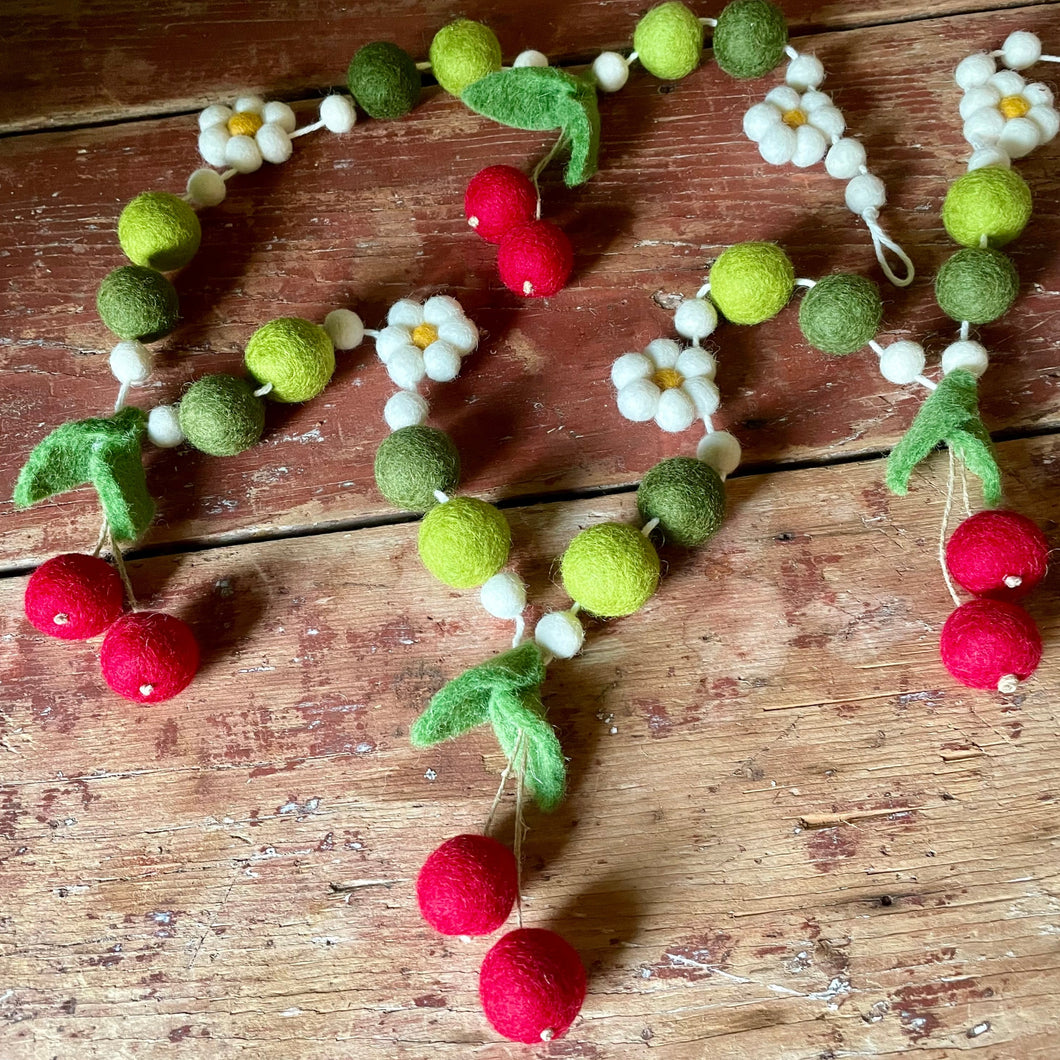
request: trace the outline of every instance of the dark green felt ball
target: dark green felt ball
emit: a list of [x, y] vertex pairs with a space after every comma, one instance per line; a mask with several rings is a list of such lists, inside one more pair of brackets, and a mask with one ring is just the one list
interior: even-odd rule
[[412, 511], [426, 511], [439, 503], [433, 493], [437, 490], [447, 494], [455, 491], [460, 479], [460, 457], [455, 445], [446, 432], [422, 424], [400, 428], [384, 439], [377, 450], [374, 467], [375, 479], [380, 492], [394, 505]]
[[685, 457], [676, 457], [661, 461], [649, 470], [643, 479], [637, 493], [638, 510], [645, 520], [656, 519], [666, 539], [683, 547], [695, 547], [706, 541], [720, 528], [725, 513], [725, 493], [722, 481], [716, 470], [699, 460]]
[[126, 340], [136, 339], [146, 342], [157, 340], [173, 330], [179, 320], [179, 301], [176, 290], [166, 277], [153, 269], [135, 265], [116, 268], [104, 278], [98, 289], [96, 302], [99, 315], [104, 324], [119, 337]]
[[935, 290], [938, 304], [946, 314], [956, 321], [983, 324], [997, 319], [1009, 309], [1019, 292], [1019, 277], [1013, 262], [1004, 252], [989, 248], [965, 248], [954, 253], [941, 267], [936, 277]]
[[806, 341], [823, 352], [836, 356], [849, 354], [864, 347], [878, 332], [882, 318], [883, 306], [878, 287], [873, 281], [855, 274], [837, 273], [825, 277], [807, 292], [800, 306], [799, 324]]
[[742, 79], [757, 78], [774, 69], [783, 57], [788, 38], [787, 26], [781, 9], [767, 0], [733, 0], [722, 11], [718, 18], [713, 37], [714, 54], [720, 68], [731, 76]]
[[415, 106], [421, 92], [421, 75], [410, 55], [392, 42], [378, 41], [365, 45], [356, 52], [348, 68], [347, 81], [350, 92], [361, 107], [370, 116], [377, 119], [390, 119], [402, 117]]
[[264, 430], [265, 414], [264, 402], [254, 394], [253, 384], [246, 379], [224, 374], [215, 374], [202, 377], [192, 385], [181, 400], [178, 415], [180, 427], [188, 443], [211, 456], [232, 456], [244, 451], [258, 442]]

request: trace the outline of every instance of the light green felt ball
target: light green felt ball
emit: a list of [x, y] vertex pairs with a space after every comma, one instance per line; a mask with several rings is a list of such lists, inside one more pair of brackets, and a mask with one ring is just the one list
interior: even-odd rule
[[121, 212], [118, 224], [118, 238], [123, 251], [134, 264], [162, 271], [169, 271], [181, 268], [189, 262], [198, 250], [201, 240], [201, 226], [197, 215], [188, 203], [173, 194], [162, 192], [145, 192], [132, 199]]
[[715, 534], [721, 525], [725, 510], [725, 493], [722, 481], [716, 470], [699, 460], [686, 457], [677, 457], [660, 461], [645, 474], [637, 493], [638, 510], [645, 520], [656, 519], [666, 539], [684, 547], [697, 547]]
[[392, 42], [377, 41], [365, 45], [356, 52], [348, 67], [347, 82], [350, 92], [361, 107], [370, 117], [377, 119], [392, 119], [404, 116], [414, 107], [419, 98], [422, 84], [421, 75], [410, 55]]
[[952, 255], [942, 266], [936, 276], [935, 293], [940, 308], [955, 321], [977, 324], [987, 323], [1001, 317], [1016, 299], [1019, 289], [1019, 277], [1013, 262], [1002, 252], [989, 248], [965, 248]]
[[272, 384], [269, 399], [286, 403], [303, 402], [311, 399], [322, 391], [332, 376], [335, 366], [334, 346], [324, 328], [301, 318], [277, 318], [265, 324], [251, 336], [245, 351], [245, 364], [248, 371], [261, 386]]
[[454, 588], [462, 589], [480, 586], [501, 570], [507, 562], [510, 546], [510, 528], [504, 515], [496, 507], [476, 498], [456, 497], [427, 511], [421, 524], [418, 537], [419, 554], [426, 568], [439, 580]]
[[784, 251], [775, 244], [762, 242], [746, 242], [729, 247], [716, 261], [709, 274], [710, 296], [718, 308], [731, 323], [748, 325], [757, 324], [774, 316], [787, 304], [794, 288], [794, 267]]
[[254, 395], [254, 388], [248, 380], [224, 374], [206, 375], [196, 381], [183, 396], [178, 409], [179, 424], [187, 442], [204, 453], [214, 456], [233, 456], [255, 445], [264, 431], [265, 415], [264, 402]]
[[657, 587], [660, 571], [659, 557], [651, 542], [634, 526], [610, 522], [590, 527], [580, 532], [570, 543], [561, 561], [561, 575], [565, 589], [572, 599], [588, 612], [601, 617], [617, 617], [631, 614], [639, 609], [652, 595]]
[[634, 32], [633, 47], [645, 69], [655, 76], [667, 80], [675, 80], [685, 77], [699, 66], [703, 47], [703, 25], [686, 5], [676, 0], [670, 0], [651, 9], [638, 22]]
[[836, 356], [848, 355], [862, 348], [877, 334], [882, 319], [883, 305], [877, 284], [867, 278], [854, 274], [839, 273], [827, 276], [820, 280], [808, 291], [801, 304], [799, 312], [799, 324], [806, 341], [822, 352]]
[[1032, 203], [1030, 189], [1017, 171], [993, 166], [987, 166], [966, 173], [949, 187], [942, 209], [942, 220], [947, 231], [955, 241], [965, 246], [978, 248], [981, 244], [981, 237], [985, 235], [989, 246], [998, 247], [1005, 245], [1020, 235], [1030, 218]]
[[166, 335], [175, 328], [179, 318], [179, 302], [176, 290], [166, 277], [152, 269], [134, 265], [120, 266], [107, 275], [98, 288], [96, 304], [99, 315], [105, 325], [123, 340], [138, 339], [144, 342], [154, 341]]
[[491, 73], [500, 70], [502, 63], [501, 48], [495, 35], [489, 27], [479, 22], [463, 19], [448, 24], [436, 33], [430, 46], [429, 57], [433, 73], [439, 84], [449, 93], [459, 97], [465, 88]]
[[760, 77], [775, 68], [783, 57], [788, 38], [787, 26], [781, 9], [767, 0], [734, 0], [723, 9], [718, 18], [713, 37], [713, 48], [716, 61], [723, 71], [734, 77], [744, 79]]
[[394, 505], [411, 511], [427, 511], [438, 503], [434, 492], [452, 493], [458, 485], [460, 477], [460, 460], [457, 448], [446, 432], [422, 424], [402, 428], [387, 436], [377, 449], [374, 466], [375, 479], [380, 492]]

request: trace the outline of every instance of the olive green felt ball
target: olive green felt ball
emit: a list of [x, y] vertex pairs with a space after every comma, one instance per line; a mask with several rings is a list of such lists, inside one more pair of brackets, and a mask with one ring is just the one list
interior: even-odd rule
[[181, 268], [189, 262], [197, 251], [201, 241], [201, 226], [197, 215], [188, 203], [173, 194], [162, 192], [146, 192], [139, 195], [127, 204], [120, 215], [118, 225], [118, 238], [123, 251], [134, 264], [162, 271], [169, 271]]
[[500, 70], [502, 63], [501, 47], [493, 31], [485, 24], [464, 19], [456, 21], [442, 28], [433, 38], [429, 52], [432, 71], [439, 84], [449, 93], [459, 97], [465, 88], [489, 74]]
[[642, 481], [637, 493], [638, 510], [645, 520], [656, 519], [666, 539], [683, 547], [696, 547], [714, 535], [721, 526], [725, 509], [725, 493], [722, 481], [716, 470], [699, 460], [686, 457], [677, 457], [661, 461], [649, 470]]
[[657, 587], [660, 571], [659, 557], [650, 541], [634, 526], [610, 522], [596, 525], [583, 530], [571, 541], [561, 561], [561, 575], [565, 589], [572, 599], [588, 612], [601, 617], [617, 617], [631, 614], [639, 609], [652, 595]]
[[714, 30], [713, 45], [715, 59], [723, 71], [736, 78], [746, 79], [759, 77], [774, 69], [783, 57], [788, 38], [787, 26], [781, 9], [767, 0], [734, 0], [721, 11]]
[[394, 505], [412, 511], [427, 511], [439, 503], [433, 492], [451, 493], [458, 487], [460, 476], [460, 460], [457, 448], [446, 432], [422, 424], [402, 428], [387, 436], [377, 449], [374, 466], [375, 481], [382, 495]]
[[270, 399], [286, 403], [303, 402], [311, 399], [323, 390], [334, 372], [335, 360], [333, 344], [324, 328], [301, 318], [290, 317], [273, 320], [260, 327], [251, 337], [244, 352], [247, 371], [263, 386], [271, 383]]
[[174, 330], [179, 318], [179, 302], [176, 290], [166, 277], [153, 269], [134, 265], [118, 267], [107, 275], [98, 288], [96, 303], [99, 315], [105, 325], [123, 340], [137, 339], [147, 343], [156, 340]]
[[748, 325], [757, 324], [774, 316], [787, 304], [794, 288], [794, 267], [784, 251], [774, 243], [748, 242], [735, 245], [724, 251], [714, 264], [709, 275], [711, 299], [731, 323]]
[[973, 324], [984, 324], [999, 318], [1008, 310], [1018, 295], [1019, 279], [1015, 266], [1008, 256], [1001, 252], [990, 248], [965, 248], [952, 255], [942, 266], [936, 276], [935, 291], [938, 304], [947, 315], [959, 322], [967, 321]]
[[799, 325], [807, 342], [822, 352], [836, 356], [848, 355], [865, 346], [878, 332], [882, 317], [883, 307], [879, 289], [873, 281], [859, 275], [839, 273], [824, 277], [808, 291], [801, 304], [799, 312]]
[[204, 453], [214, 456], [233, 456], [255, 445], [264, 431], [265, 415], [264, 401], [254, 395], [254, 388], [248, 380], [224, 374], [203, 376], [191, 386], [180, 402], [178, 413], [179, 424], [187, 442]]
[[390, 119], [402, 117], [412, 109], [419, 98], [422, 82], [420, 73], [410, 55], [392, 42], [378, 41], [365, 45], [356, 52], [348, 67], [347, 82], [351, 94], [366, 113], [374, 119]]
[[993, 166], [987, 166], [966, 173], [949, 187], [942, 209], [942, 220], [947, 231], [955, 241], [965, 246], [978, 248], [981, 244], [981, 237], [985, 235], [989, 246], [998, 247], [1005, 245], [1020, 235], [1030, 218], [1032, 202], [1030, 189], [1017, 171]]
[[700, 64], [703, 47], [703, 25], [686, 4], [671, 0], [653, 8], [638, 21], [634, 32], [633, 47], [641, 64], [654, 76], [668, 80], [684, 78]]
[[420, 526], [418, 544], [420, 556], [425, 566], [437, 579], [454, 588], [463, 589], [482, 585], [503, 568], [507, 561], [510, 548], [510, 529], [504, 514], [493, 506], [476, 498], [455, 497], [427, 512]]

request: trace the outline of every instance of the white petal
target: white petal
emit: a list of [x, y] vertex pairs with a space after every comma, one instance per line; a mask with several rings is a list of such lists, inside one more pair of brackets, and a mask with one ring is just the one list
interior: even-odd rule
[[225, 148], [230, 137], [227, 126], [222, 124], [209, 127], [201, 133], [198, 139], [198, 149], [201, 156], [208, 164], [219, 167], [225, 165]]
[[963, 137], [974, 146], [988, 146], [996, 143], [1004, 128], [1005, 120], [1000, 111], [993, 107], [986, 107], [973, 112], [964, 123], [963, 130]]
[[708, 378], [697, 376], [685, 380], [682, 388], [692, 401], [699, 417], [709, 416], [716, 412], [720, 404], [720, 393], [715, 383]]
[[649, 378], [653, 375], [655, 367], [651, 359], [641, 353], [627, 353], [616, 359], [612, 366], [611, 379], [614, 386], [620, 390], [636, 380]]
[[227, 106], [219, 104], [215, 104], [205, 108], [200, 114], [198, 120], [200, 131], [204, 130], [218, 124], [225, 125], [234, 112]]
[[286, 131], [278, 123], [265, 123], [257, 131], [254, 138], [264, 159], [273, 164], [281, 164], [289, 159], [292, 153], [292, 142]]
[[987, 84], [996, 89], [1002, 97], [1021, 94], [1025, 86], [1025, 81], [1019, 74], [1011, 70], [1000, 70], [988, 79]]
[[694, 420], [696, 415], [695, 407], [691, 397], [680, 388], [672, 388], [666, 390], [661, 394], [655, 416], [655, 420], [659, 427], [668, 432], [673, 433], [679, 432], [688, 428]]
[[792, 163], [799, 168], [806, 168], [820, 162], [828, 148], [828, 141], [823, 133], [812, 125], [808, 124], [800, 127], [796, 130], [796, 148], [792, 158]]
[[409, 345], [397, 349], [391, 354], [386, 362], [387, 372], [395, 384], [403, 389], [414, 389], [425, 376], [425, 368], [422, 354], [418, 347]]
[[423, 320], [436, 326], [451, 320], [464, 320], [464, 312], [459, 302], [452, 296], [436, 295], [427, 299], [423, 306]]
[[1001, 96], [997, 89], [989, 85], [985, 85], [970, 89], [963, 96], [959, 105], [960, 116], [964, 121], [975, 111], [984, 107], [995, 107], [1000, 102]]
[[753, 106], [745, 113], [743, 121], [743, 132], [753, 142], [757, 143], [768, 130], [782, 120], [782, 113], [777, 107], [770, 103], [764, 102]]
[[820, 131], [828, 141], [834, 141], [841, 137], [846, 127], [845, 119], [839, 109], [831, 106], [819, 108], [810, 113], [808, 119], [809, 123]]
[[263, 156], [254, 138], [244, 135], [232, 136], [225, 144], [225, 163], [241, 173], [251, 173], [260, 168], [263, 162]]
[[264, 101], [260, 96], [249, 94], [236, 99], [233, 110], [237, 113], [242, 113], [247, 112], [261, 115], [265, 105]]
[[423, 352], [423, 361], [426, 373], [430, 379], [440, 382], [447, 382], [456, 378], [460, 371], [461, 359], [461, 352], [444, 340], [438, 340], [428, 345]]
[[1022, 158], [1031, 153], [1041, 142], [1042, 135], [1039, 126], [1033, 121], [1025, 117], [1017, 117], [1007, 121], [998, 142], [998, 147], [1014, 159]]
[[1052, 105], [1054, 97], [1052, 90], [1046, 85], [1042, 83], [1037, 82], [1026, 85], [1022, 93], [1023, 97], [1032, 107], [1040, 105]]
[[716, 370], [716, 361], [712, 354], [700, 347], [689, 347], [680, 354], [675, 369], [687, 380], [694, 378], [714, 379]]
[[958, 85], [965, 90], [985, 84], [994, 73], [996, 69], [996, 64], [993, 57], [983, 52], [979, 52], [967, 57], [958, 64], [955, 73], [955, 79]]
[[806, 92], [801, 96], [800, 103], [800, 108], [808, 114], [812, 114], [820, 109], [824, 107], [832, 106], [832, 99], [827, 93], [811, 90]]
[[773, 104], [783, 112], [799, 108], [801, 94], [789, 86], [785, 85], [772, 89], [765, 97], [765, 101]]
[[797, 144], [797, 138], [794, 130], [784, 124], [778, 124], [770, 129], [758, 144], [761, 157], [768, 163], [774, 165], [781, 165], [790, 162], [794, 154]]
[[437, 329], [439, 338], [451, 344], [463, 355], [467, 355], [477, 347], [479, 339], [479, 333], [476, 325], [466, 318], [449, 320], [438, 325]]
[[681, 347], [675, 340], [660, 338], [649, 343], [644, 352], [646, 356], [652, 360], [657, 368], [674, 368], [681, 351]]
[[401, 299], [392, 305], [388, 313], [387, 320], [388, 325], [403, 325], [411, 328], [415, 328], [424, 322], [423, 309], [422, 305], [409, 299]]
[[1060, 129], [1060, 116], [1051, 106], [1037, 105], [1032, 107], [1025, 117], [1037, 125], [1041, 134], [1041, 143], [1048, 143], [1055, 137]]
[[621, 415], [634, 422], [644, 422], [654, 418], [661, 395], [660, 389], [648, 379], [636, 379], [618, 391], [616, 402]]
[[297, 123], [295, 113], [289, 105], [283, 102], [273, 101], [265, 104], [262, 113], [263, 121], [267, 124], [271, 123], [279, 125], [285, 132], [290, 133], [295, 130]]
[[385, 364], [395, 350], [411, 344], [411, 332], [409, 328], [398, 325], [392, 325], [381, 330], [376, 338], [376, 351], [381, 361]]

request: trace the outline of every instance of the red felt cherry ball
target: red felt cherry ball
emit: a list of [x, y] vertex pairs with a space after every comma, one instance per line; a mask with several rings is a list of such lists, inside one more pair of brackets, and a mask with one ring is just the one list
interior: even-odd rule
[[24, 601], [26, 617], [40, 632], [63, 639], [84, 639], [98, 635], [117, 619], [123, 609], [123, 587], [117, 571], [100, 557], [77, 553], [54, 556], [41, 565], [30, 578], [26, 587]]
[[512, 851], [495, 840], [480, 834], [462, 834], [445, 841], [426, 859], [417, 879], [417, 897], [422, 916], [442, 934], [479, 936], [492, 933], [508, 919], [517, 896], [517, 867]]
[[1042, 651], [1042, 642], [1039, 630], [1030, 615], [1020, 607], [1007, 601], [977, 598], [960, 606], [948, 618], [941, 633], [940, 646], [942, 660], [952, 676], [968, 687], [1013, 692], [1017, 682], [1026, 679], [1038, 666]]
[[470, 180], [465, 193], [465, 214], [469, 224], [481, 238], [496, 244], [511, 230], [528, 222], [534, 217], [537, 203], [537, 193], [532, 182], [523, 172], [509, 165], [495, 165], [483, 169]]
[[533, 221], [510, 231], [501, 241], [498, 253], [498, 267], [501, 281], [516, 294], [529, 297], [545, 297], [555, 294], [565, 286], [573, 267], [573, 251], [570, 241], [560, 229], [547, 221]]
[[132, 612], [119, 619], [108, 630], [100, 650], [101, 667], [107, 684], [121, 696], [138, 703], [154, 703], [169, 699], [181, 692], [190, 682], [198, 669], [200, 653], [196, 639], [187, 624], [171, 615], [158, 612]]
[[551, 931], [540, 929], [517, 929], [505, 935], [485, 956], [480, 973], [480, 998], [486, 1015], [494, 1029], [510, 1040], [527, 1043], [538, 1043], [560, 1037], [569, 1027], [581, 1009], [586, 989], [586, 973], [579, 955], [563, 938]]
[[1045, 536], [1034, 522], [1021, 514], [1007, 510], [995, 510], [976, 513], [961, 523], [948, 541], [945, 554], [947, 568], [954, 579], [971, 594], [1002, 599], [1017, 599], [1025, 595], [1043, 580], [1046, 572], [1049, 547]]

